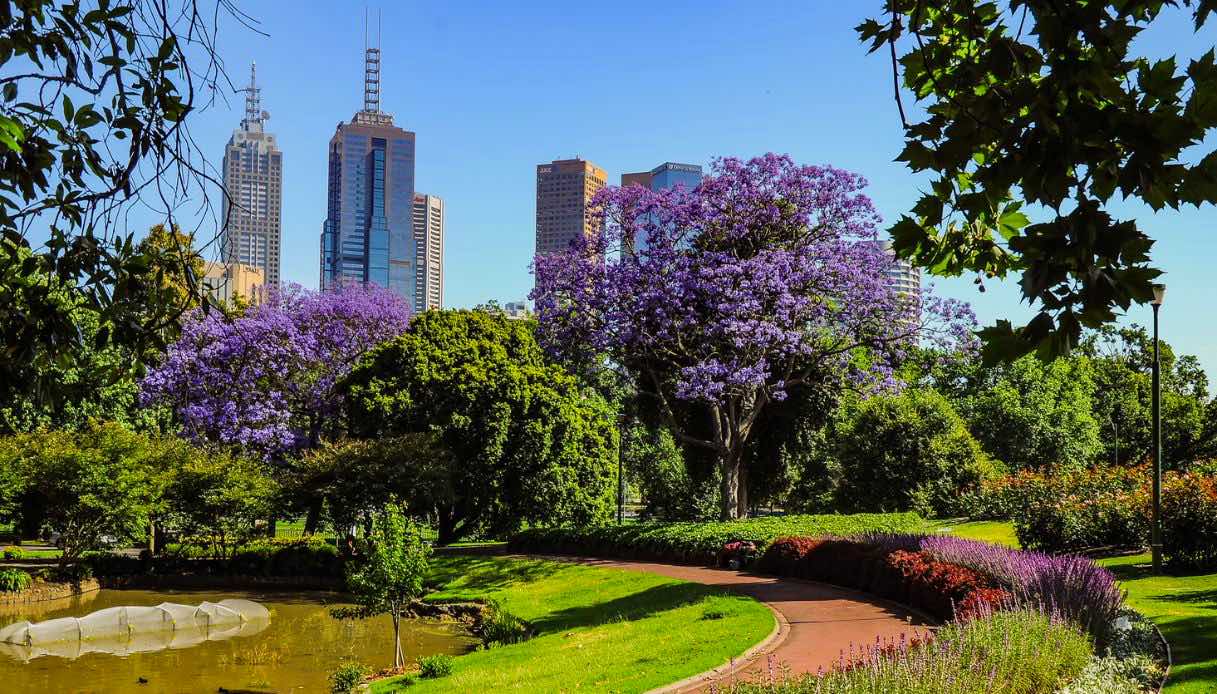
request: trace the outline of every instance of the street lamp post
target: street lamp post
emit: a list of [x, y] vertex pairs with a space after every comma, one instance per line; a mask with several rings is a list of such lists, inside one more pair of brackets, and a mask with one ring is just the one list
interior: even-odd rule
[[1162, 541], [1161, 508], [1162, 455], [1161, 440], [1161, 405], [1159, 330], [1158, 324], [1159, 310], [1165, 298], [1166, 288], [1164, 284], [1154, 284], [1152, 299], [1153, 318], [1152, 409], [1152, 461], [1153, 465], [1152, 494], [1152, 517], [1151, 540], [1152, 567], [1155, 574], [1160, 573]]

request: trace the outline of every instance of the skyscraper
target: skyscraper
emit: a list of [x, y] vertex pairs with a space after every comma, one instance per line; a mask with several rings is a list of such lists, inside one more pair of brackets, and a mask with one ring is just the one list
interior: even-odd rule
[[444, 203], [440, 197], [415, 192], [413, 208], [413, 231], [416, 248], [415, 265], [417, 269], [415, 281], [414, 308], [415, 312], [442, 308], [443, 296], [443, 250], [444, 228]]
[[681, 185], [690, 190], [697, 187], [701, 182], [703, 176], [702, 167], [695, 165], [670, 162], [666, 162], [647, 172], [621, 174], [621, 187], [637, 184], [657, 192], [661, 190], [672, 188]]
[[393, 115], [380, 111], [380, 48], [365, 48], [364, 104], [349, 123], [339, 123], [329, 145], [328, 211], [321, 235], [320, 252], [320, 286], [325, 289], [343, 281], [377, 284], [414, 303], [418, 270], [413, 218], [416, 134], [393, 125]]
[[558, 160], [536, 166], [536, 253], [547, 253], [566, 249], [572, 241], [580, 236], [590, 235], [596, 228], [593, 222], [586, 218], [591, 197], [607, 184], [607, 172], [590, 162], [576, 158], [567, 160]]
[[224, 191], [222, 207], [224, 226], [222, 237], [222, 255], [225, 263], [251, 266], [261, 269], [268, 287], [277, 287], [280, 279], [282, 168], [282, 154], [277, 148], [274, 135], [264, 132], [264, 122], [270, 115], [261, 109], [260, 90], [256, 82], [256, 65], [251, 65], [250, 85], [245, 89], [245, 116], [230, 138], [225, 150], [222, 177]]

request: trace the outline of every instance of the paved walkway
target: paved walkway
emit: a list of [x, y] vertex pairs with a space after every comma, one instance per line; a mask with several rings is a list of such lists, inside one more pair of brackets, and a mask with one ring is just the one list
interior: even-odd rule
[[766, 678], [770, 653], [778, 665], [786, 664], [792, 674], [813, 673], [834, 663], [843, 649], [847, 651], [851, 643], [860, 646], [874, 644], [876, 637], [897, 638], [902, 632], [912, 636], [913, 628], [927, 624], [922, 616], [901, 606], [864, 593], [819, 583], [712, 568], [651, 562], [565, 557], [546, 557], [598, 566], [647, 572], [708, 585], [719, 586], [751, 597], [769, 606], [778, 618], [779, 633], [733, 668], [722, 668], [659, 690], [666, 692], [693, 692], [709, 690], [711, 682]]

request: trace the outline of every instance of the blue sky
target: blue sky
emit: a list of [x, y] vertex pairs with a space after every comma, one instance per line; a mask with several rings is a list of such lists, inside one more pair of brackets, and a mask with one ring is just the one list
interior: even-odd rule
[[[446, 200], [445, 301], [450, 307], [522, 299], [530, 289], [534, 226], [534, 165], [578, 155], [606, 168], [615, 183], [622, 172], [648, 169], [666, 160], [705, 164], [714, 156], [784, 152], [805, 163], [826, 163], [860, 172], [871, 182], [869, 193], [887, 220], [893, 220], [917, 198], [919, 181], [893, 159], [903, 146], [888, 64], [882, 55], [867, 56], [851, 28], [879, 7], [879, 0], [792, 2], [480, 2], [382, 2], [383, 106], [401, 126], [418, 133], [416, 187]], [[318, 236], [325, 213], [326, 146], [337, 122], [350, 119], [362, 100], [363, 5], [357, 2], [241, 2], [269, 36], [265, 38], [227, 21], [219, 42], [232, 79], [244, 83], [250, 61], [256, 59], [268, 124], [285, 154], [283, 278], [311, 287], [317, 286]], [[1162, 316], [1163, 336], [1185, 352], [1199, 355], [1210, 374], [1217, 374], [1217, 323], [1209, 317], [1217, 294], [1217, 238], [1212, 207], [1155, 213], [1139, 206], [1120, 204], [1116, 213], [1136, 217], [1158, 242], [1154, 254], [1170, 290]], [[937, 292], [972, 301], [983, 324], [1005, 316], [1023, 320], [1030, 315], [1012, 283], [990, 285], [983, 295], [967, 280], [935, 280]], [[1197, 37], [1181, 12], [1169, 15], [1140, 41], [1147, 53], [1198, 55], [1215, 34]], [[241, 118], [240, 97], [196, 115], [195, 135], [219, 163], [228, 134]], [[1149, 307], [1134, 307], [1131, 320], [1148, 323]]]

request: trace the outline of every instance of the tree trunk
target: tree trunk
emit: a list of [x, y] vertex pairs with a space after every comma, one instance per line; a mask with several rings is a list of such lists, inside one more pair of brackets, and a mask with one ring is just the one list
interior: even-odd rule
[[739, 493], [741, 487], [740, 482], [740, 462], [738, 454], [734, 450], [720, 455], [721, 488], [720, 515], [722, 520], [732, 520], [739, 517], [740, 504]]
[[741, 463], [737, 463], [738, 469], [737, 476], [738, 480], [736, 518], [747, 518], [750, 512], [748, 494], [748, 472], [746, 467]]
[[459, 539], [456, 533], [456, 523], [453, 510], [449, 507], [439, 507], [437, 510], [437, 537], [436, 544], [442, 546], [448, 545]]
[[31, 491], [23, 495], [21, 501], [21, 516], [18, 531], [20, 538], [39, 540], [41, 528], [46, 516], [46, 506], [45, 499], [39, 492]]
[[395, 656], [394, 669], [401, 669], [404, 665], [404, 654], [400, 642], [399, 633], [400, 635], [400, 614], [394, 609], [392, 616], [394, 635]]
[[304, 531], [304, 535], [312, 535], [316, 533], [319, 527], [322, 508], [322, 499], [318, 498], [310, 501], [305, 522]]

